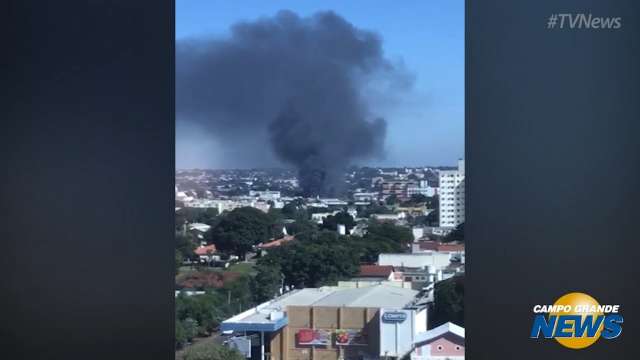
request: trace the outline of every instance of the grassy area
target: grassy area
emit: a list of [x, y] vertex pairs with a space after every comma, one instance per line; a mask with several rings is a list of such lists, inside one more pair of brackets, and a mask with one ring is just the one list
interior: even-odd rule
[[253, 270], [254, 264], [252, 263], [245, 262], [241, 262], [230, 266], [226, 271], [242, 273], [243, 274], [250, 274]]
[[180, 266], [178, 270], [178, 275], [186, 274], [197, 270], [197, 268], [196, 267], [186, 266]]

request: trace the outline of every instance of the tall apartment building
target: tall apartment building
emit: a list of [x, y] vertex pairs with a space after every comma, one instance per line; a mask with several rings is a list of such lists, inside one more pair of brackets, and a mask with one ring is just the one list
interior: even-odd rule
[[458, 160], [458, 170], [452, 170], [440, 171], [439, 180], [439, 223], [440, 227], [455, 227], [465, 221], [465, 173], [464, 160]]

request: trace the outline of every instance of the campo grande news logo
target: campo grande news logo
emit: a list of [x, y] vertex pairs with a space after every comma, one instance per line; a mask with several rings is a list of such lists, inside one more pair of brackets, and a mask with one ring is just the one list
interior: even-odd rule
[[591, 346], [601, 337], [608, 340], [617, 338], [622, 332], [623, 317], [620, 313], [620, 305], [600, 305], [596, 299], [584, 293], [572, 292], [561, 297], [552, 305], [535, 305], [532, 310], [535, 316], [533, 322], [530, 337], [536, 339], [543, 337], [548, 339], [553, 338], [565, 347], [573, 349], [581, 349]]

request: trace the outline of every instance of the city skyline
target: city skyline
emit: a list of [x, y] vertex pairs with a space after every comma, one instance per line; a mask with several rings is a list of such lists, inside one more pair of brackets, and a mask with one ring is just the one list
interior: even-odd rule
[[[217, 168], [213, 167], [197, 167], [187, 168], [189, 167], [182, 168], [176, 167], [175, 171], [193, 171], [197, 170], [210, 171], [226, 171], [239, 170], [243, 171], [252, 170], [272, 170], [295, 171], [297, 170], [293, 167], [279, 166], [265, 166], [261, 167], [221, 167]], [[429, 164], [407, 165], [384, 165], [380, 166], [376, 165], [352, 165], [344, 171], [347, 171], [351, 168], [366, 168], [389, 169], [405, 169], [428, 168], [432, 168], [436, 169], [441, 168], [455, 168], [457, 165], [457, 161], [465, 159], [463, 158], [458, 158], [453, 164]]]

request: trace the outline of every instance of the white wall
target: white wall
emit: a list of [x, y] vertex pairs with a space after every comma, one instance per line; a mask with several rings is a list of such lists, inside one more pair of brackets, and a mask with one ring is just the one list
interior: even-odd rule
[[[412, 350], [414, 336], [416, 333], [416, 319], [414, 310], [410, 310], [380, 309], [380, 356], [401, 356]], [[388, 323], [383, 321], [383, 316], [385, 312], [401, 312], [406, 314], [407, 316], [406, 320], [396, 323]]]
[[439, 175], [440, 179], [439, 190], [439, 201], [440, 205], [439, 218], [440, 227], [455, 227], [465, 221], [465, 179], [464, 160], [460, 160], [458, 164], [458, 169], [449, 171], [441, 171]]
[[432, 251], [434, 252], [428, 252], [412, 254], [380, 254], [378, 258], [378, 264], [383, 266], [386, 265], [390, 265], [396, 267], [423, 268], [427, 266], [432, 266], [436, 269], [443, 268], [449, 265], [450, 261], [450, 253]]

